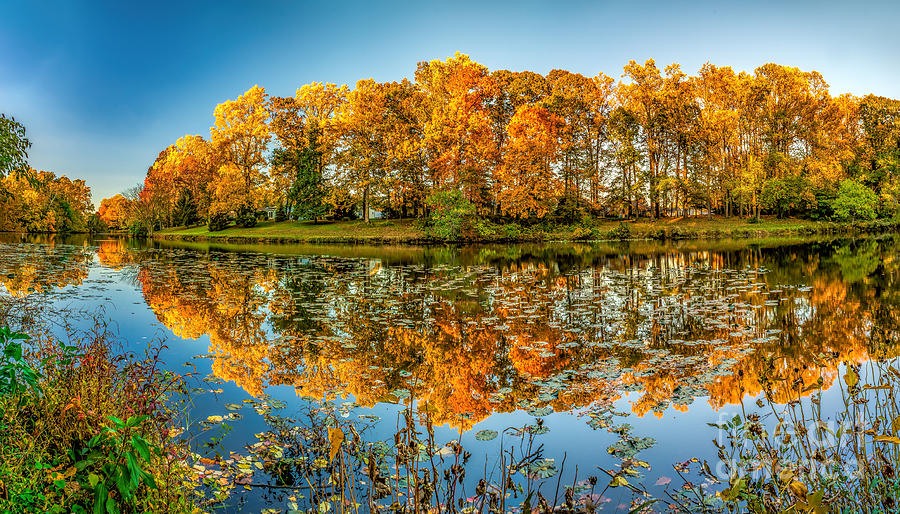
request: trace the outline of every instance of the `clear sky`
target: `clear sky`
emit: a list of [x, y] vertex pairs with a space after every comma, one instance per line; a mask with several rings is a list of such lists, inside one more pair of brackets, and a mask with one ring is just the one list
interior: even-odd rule
[[769, 61], [821, 72], [834, 93], [875, 94], [900, 98], [900, 2], [826, 1], [603, 1], [581, 2], [519, 0], [508, 2], [446, 0], [441, 2], [338, 1], [324, 2], [211, 1], [207, 2], [122, 1], [98, 2], [0, 0], [0, 112], [11, 114], [26, 125], [32, 143], [31, 166], [88, 180], [96, 203], [140, 181], [160, 150], [185, 134], [208, 135], [214, 105], [259, 84], [275, 95], [290, 95], [302, 84], [315, 81], [353, 84], [364, 77], [384, 81], [411, 77], [419, 60], [442, 59], [460, 50], [491, 69], [530, 70], [543, 73], [558, 67], [590, 76], [602, 71], [618, 79], [627, 60], [653, 58], [662, 66], [677, 61], [687, 73], [695, 73], [705, 61], [749, 71]]

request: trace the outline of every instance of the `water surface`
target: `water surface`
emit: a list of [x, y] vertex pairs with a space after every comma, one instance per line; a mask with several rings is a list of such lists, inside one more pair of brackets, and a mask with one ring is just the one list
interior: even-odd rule
[[[402, 404], [413, 402], [439, 422], [437, 438], [447, 442], [461, 433], [464, 446], [492, 466], [499, 440], [481, 441], [476, 433], [542, 421], [549, 431], [541, 436], [546, 458], [566, 459], [563, 482], [598, 473], [596, 466], [614, 468], [625, 454], [650, 464], [636, 479], [660, 494], [676, 463], [693, 457], [714, 458], [712, 422], [729, 417], [762, 394], [761, 376], [779, 376], [771, 393], [784, 402], [797, 382], [812, 383], [821, 377], [828, 392], [824, 405], [834, 404], [835, 384], [844, 363], [896, 357], [900, 331], [900, 269], [897, 238], [683, 242], [664, 244], [650, 242], [448, 247], [269, 245], [219, 245], [78, 237], [66, 238], [5, 235], [0, 239], [0, 279], [7, 294], [83, 312], [100, 310], [137, 352], [154, 337], [166, 342], [163, 359], [172, 370], [196, 369], [217, 384], [196, 389], [191, 414], [196, 420], [224, 412], [223, 405], [265, 395], [284, 403], [286, 412], [300, 408], [307, 399], [336, 399], [355, 415], [378, 420], [370, 437], [390, 439]], [[225, 450], [240, 451], [266, 425], [247, 408], [222, 440]], [[239, 508], [264, 504], [283, 508], [277, 495], [253, 491]], [[611, 509], [624, 499], [614, 490], [607, 493]]]

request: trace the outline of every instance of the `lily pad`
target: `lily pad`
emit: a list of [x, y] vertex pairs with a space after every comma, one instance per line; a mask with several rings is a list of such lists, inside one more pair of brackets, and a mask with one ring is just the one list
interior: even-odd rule
[[498, 432], [494, 430], [481, 430], [475, 435], [475, 439], [481, 441], [488, 441], [492, 440], [496, 438], [498, 434]]

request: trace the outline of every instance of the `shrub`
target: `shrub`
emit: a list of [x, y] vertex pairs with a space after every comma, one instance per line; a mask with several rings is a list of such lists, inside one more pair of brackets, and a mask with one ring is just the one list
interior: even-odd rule
[[460, 240], [471, 236], [476, 218], [476, 210], [474, 205], [466, 199], [460, 191], [443, 191], [434, 193], [427, 198], [427, 204], [432, 209], [431, 218], [432, 232], [438, 238], [446, 240]]
[[215, 213], [210, 216], [207, 226], [210, 232], [221, 231], [228, 227], [229, 223], [228, 216], [224, 213]]
[[838, 194], [832, 205], [835, 218], [841, 221], [856, 220], [873, 220], [876, 216], [876, 208], [878, 201], [877, 195], [870, 189], [858, 182], [849, 179], [841, 182]]
[[128, 227], [129, 233], [132, 237], [136, 237], [140, 238], [147, 237], [149, 233], [148, 227], [144, 223], [140, 221], [136, 221]]
[[522, 230], [519, 224], [514, 223], [510, 223], [503, 226], [503, 232], [504, 238], [511, 240], [518, 239], [522, 236]]
[[238, 211], [235, 220], [237, 226], [248, 228], [256, 226], [258, 218], [257, 217], [257, 213], [252, 208], [244, 206], [238, 209]]
[[167, 434], [176, 412], [166, 405], [170, 392], [182, 386], [180, 377], [159, 371], [158, 351], [150, 352], [144, 361], [112, 351], [113, 340], [101, 326], [65, 344], [46, 337], [31, 338], [0, 327], [0, 347], [3, 357], [0, 384], [0, 479], [4, 485], [0, 499], [0, 512], [188, 512], [196, 509], [191, 504], [196, 495], [183, 479], [193, 476], [185, 463], [174, 456], [181, 451]]
[[30, 339], [27, 335], [10, 331], [8, 327], [1, 327], [0, 332], [0, 346], [3, 350], [0, 354], [0, 395], [17, 394], [26, 390], [30, 390], [35, 393], [39, 392], [37, 381], [39, 373], [25, 362], [23, 355], [23, 347], [22, 342]]
[[482, 219], [476, 219], [473, 224], [473, 230], [474, 234], [477, 238], [482, 240], [493, 239], [498, 236], [498, 226], [488, 220]]
[[588, 240], [593, 238], [593, 231], [589, 228], [582, 227], [578, 226], [580, 227], [576, 227], [571, 236], [572, 240]]
[[625, 222], [621, 222], [617, 228], [610, 231], [609, 236], [611, 239], [624, 240], [631, 238], [631, 230], [629, 225]]

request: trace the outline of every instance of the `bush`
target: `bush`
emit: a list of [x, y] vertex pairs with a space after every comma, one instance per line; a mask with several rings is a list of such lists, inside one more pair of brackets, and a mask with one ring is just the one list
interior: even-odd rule
[[498, 235], [498, 226], [488, 220], [482, 219], [476, 219], [473, 224], [473, 232], [476, 237], [481, 240], [487, 240], [496, 238]]
[[258, 220], [256, 212], [252, 208], [246, 207], [241, 207], [238, 211], [235, 219], [236, 225], [242, 227], [246, 228], [250, 228], [256, 226]]
[[593, 231], [589, 228], [582, 227], [578, 226], [580, 227], [576, 227], [571, 236], [571, 240], [587, 240], [592, 239], [594, 235]]
[[474, 205], [466, 199], [460, 191], [444, 191], [434, 193], [427, 198], [427, 204], [432, 210], [431, 217], [432, 233], [438, 238], [453, 241], [471, 237], [476, 219], [476, 210]]
[[849, 179], [841, 182], [838, 194], [832, 205], [835, 218], [841, 221], [866, 221], [876, 219], [876, 207], [878, 203], [878, 199], [875, 193], [870, 189], [858, 182]]
[[210, 216], [207, 226], [210, 232], [221, 231], [228, 227], [229, 223], [228, 216], [224, 213], [215, 213]]
[[149, 232], [148, 227], [140, 221], [136, 221], [128, 227], [129, 234], [133, 237], [143, 238], [148, 236]]
[[631, 230], [629, 225], [625, 222], [621, 222], [617, 228], [609, 232], [609, 236], [611, 239], [624, 240], [631, 238]]
[[518, 224], [514, 223], [510, 223], [503, 226], [503, 232], [506, 239], [512, 240], [519, 239], [522, 234], [522, 229]]

